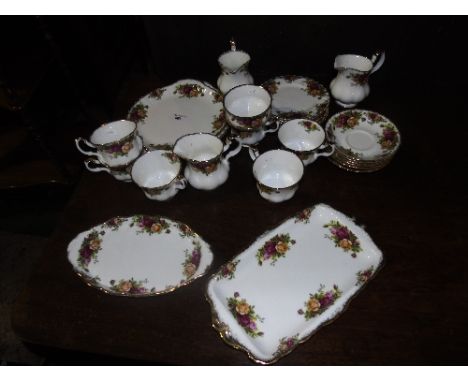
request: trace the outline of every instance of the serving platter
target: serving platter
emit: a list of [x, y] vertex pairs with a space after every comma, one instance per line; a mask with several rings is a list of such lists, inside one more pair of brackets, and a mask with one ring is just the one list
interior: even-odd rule
[[77, 235], [68, 245], [68, 259], [77, 274], [90, 286], [95, 287], [108, 294], [133, 297], [152, 296], [170, 292], [191, 282], [205, 274], [213, 259], [213, 255], [208, 244], [186, 224], [159, 216], [134, 215], [129, 217], [115, 217]]
[[176, 140], [180, 137], [187, 134], [202, 132], [212, 133], [219, 136], [224, 134], [227, 130], [224, 115], [224, 109], [222, 101], [222, 94], [217, 90], [206, 83], [191, 79], [184, 79], [166, 87], [158, 88], [146, 95], [133, 105], [128, 114], [128, 119], [136, 122], [138, 132], [143, 139], [145, 146], [154, 146], [158, 148], [171, 149]]
[[325, 87], [318, 82], [310, 78], [295, 75], [277, 76], [267, 81], [262, 85], [270, 94], [272, 98], [272, 113], [284, 120], [300, 118], [310, 119], [320, 124], [325, 122], [329, 112], [330, 95]]
[[308, 340], [315, 331], [341, 313], [350, 301], [376, 273], [383, 261], [383, 255], [365, 231], [345, 215], [324, 204], [318, 204], [302, 211], [261, 236], [248, 248], [223, 266], [211, 277], [207, 287], [206, 297], [211, 306], [213, 326], [225, 342], [235, 348], [245, 351], [253, 361], [263, 364], [273, 363], [291, 352], [300, 344]]

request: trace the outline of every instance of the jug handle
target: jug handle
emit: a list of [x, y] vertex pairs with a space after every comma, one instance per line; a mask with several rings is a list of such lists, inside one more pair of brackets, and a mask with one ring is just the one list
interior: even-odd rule
[[[371, 74], [377, 71], [383, 64], [385, 60], [385, 51], [378, 51], [380, 52], [376, 52], [371, 58], [371, 61], [373, 65], [373, 67], [370, 73]], [[377, 60], [378, 58], [378, 62]]]

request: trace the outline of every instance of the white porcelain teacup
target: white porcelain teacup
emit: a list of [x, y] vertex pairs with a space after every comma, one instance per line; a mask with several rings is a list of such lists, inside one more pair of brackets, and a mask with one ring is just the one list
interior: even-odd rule
[[180, 174], [182, 165], [178, 157], [172, 151], [162, 150], [154, 150], [144, 154], [134, 162], [131, 172], [131, 178], [143, 191], [148, 198], [153, 200], [164, 201], [173, 197], [182, 189], [186, 188], [186, 180]]
[[254, 142], [248, 142], [243, 139], [242, 143], [249, 144], [256, 143], [265, 136], [261, 129], [276, 121], [271, 119], [271, 104], [272, 100], [270, 94], [261, 86], [244, 84], [233, 88], [224, 96], [224, 104], [226, 120], [229, 125], [237, 132], [244, 132], [249, 135], [250, 141], [257, 140]]
[[329, 156], [333, 154], [335, 147], [332, 145], [326, 142], [326, 135], [324, 129], [317, 123], [313, 121], [305, 119], [293, 119], [283, 124], [279, 129], [278, 134], [278, 138], [283, 147], [288, 150], [292, 151], [303, 161], [304, 165], [307, 165], [314, 162], [319, 156]]
[[241, 144], [229, 153], [223, 159], [222, 154], [229, 149], [231, 142], [224, 145], [221, 139], [209, 133], [196, 133], [186, 135], [178, 139], [174, 145], [173, 152], [188, 163], [184, 171], [184, 176], [193, 188], [205, 190], [211, 190], [221, 185], [227, 180], [229, 172], [229, 159], [237, 154], [242, 148]]
[[304, 165], [297, 155], [289, 151], [278, 149], [268, 151], [260, 155], [258, 151], [250, 146], [249, 153], [254, 162], [253, 167], [253, 174], [257, 182], [257, 187], [261, 196], [267, 200], [277, 203], [291, 199], [299, 187], [299, 183], [304, 173]]
[[112, 168], [101, 163], [98, 159], [94, 158], [87, 158], [84, 162], [85, 167], [91, 172], [106, 172], [113, 176], [116, 180], [127, 182], [132, 182], [131, 176], [128, 169], [130, 165], [127, 165], [119, 167]]
[[[87, 155], [96, 157], [102, 164], [111, 168], [118, 168], [129, 164], [139, 156], [143, 147], [136, 132], [136, 124], [128, 120], [121, 120], [104, 124], [95, 130], [90, 137], [89, 141], [81, 137], [75, 139], [76, 146], [80, 152]], [[80, 147], [81, 142], [85, 144], [90, 148], [97, 150], [95, 151], [89, 151], [85, 150]]]

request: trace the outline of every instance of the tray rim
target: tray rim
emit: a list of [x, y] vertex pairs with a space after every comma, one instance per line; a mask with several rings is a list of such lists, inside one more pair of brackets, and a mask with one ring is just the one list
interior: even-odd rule
[[[209, 243], [186, 223], [161, 215], [137, 214], [126, 216], [122, 216], [118, 215], [106, 220], [78, 233], [74, 238], [69, 241], [67, 248], [67, 259], [72, 268], [73, 271], [85, 284], [87, 286], [109, 295], [122, 297], [139, 298], [145, 298], [157, 296], [170, 293], [180, 288], [188, 285], [207, 274], [209, 269], [213, 266], [214, 254]], [[136, 216], [140, 216], [155, 217], [165, 219], [177, 224], [183, 224], [190, 228], [194, 234], [194, 238], [201, 240], [211, 254], [211, 261], [207, 264], [205, 268], [201, 273], [190, 278], [183, 283], [179, 283], [173, 287], [159, 291], [146, 293], [147, 294], [130, 294], [123, 292], [116, 292], [99, 285], [90, 277], [85, 273], [77, 269], [73, 263], [69, 259], [70, 252], [69, 248], [71, 243], [77, 239], [80, 235], [103, 225], [107, 222], [114, 219], [128, 219]]]
[[[276, 363], [282, 358], [288, 355], [300, 345], [306, 342], [319, 330], [323, 327], [332, 323], [342, 315], [348, 308], [350, 304], [375, 277], [379, 273], [386, 263], [385, 255], [374, 242], [370, 236], [363, 227], [355, 222], [355, 218], [352, 218], [345, 214], [324, 203], [317, 203], [302, 209], [282, 220], [272, 228], [265, 231], [246, 247], [220, 266], [208, 279], [205, 289], [205, 298], [210, 306], [211, 318], [212, 322], [211, 326], [216, 331], [223, 341], [226, 344], [237, 350], [245, 352], [250, 360], [258, 364], [265, 365], [270, 365]], [[252, 352], [243, 345], [230, 334], [230, 329], [228, 325], [221, 321], [208, 291], [211, 283], [213, 282], [224, 265], [232, 261], [249, 249], [257, 240], [267, 238], [268, 234], [301, 212], [310, 208], [312, 212], [317, 207], [323, 207], [339, 213], [344, 216], [355, 224], [360, 227], [365, 237], [373, 243], [381, 255], [380, 261], [367, 282], [359, 286], [355, 293], [350, 296], [343, 305], [340, 310], [336, 311], [334, 315], [320, 324], [309, 334], [298, 341], [297, 344], [287, 351], [279, 355], [268, 360], [263, 360], [254, 356]]]

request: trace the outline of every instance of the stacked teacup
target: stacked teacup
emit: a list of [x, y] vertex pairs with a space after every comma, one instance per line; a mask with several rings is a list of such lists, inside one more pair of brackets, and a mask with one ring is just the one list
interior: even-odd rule
[[[74, 140], [79, 151], [91, 157], [86, 159], [84, 163], [87, 169], [92, 172], [97, 172], [104, 171], [112, 175], [118, 180], [130, 182], [131, 178], [129, 171], [132, 163], [139, 157], [143, 149], [142, 139], [138, 135], [136, 131], [136, 124], [128, 120], [121, 120], [102, 125], [93, 132], [89, 140], [80, 137]], [[94, 151], [84, 150], [80, 144], [84, 144]]]

